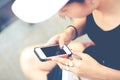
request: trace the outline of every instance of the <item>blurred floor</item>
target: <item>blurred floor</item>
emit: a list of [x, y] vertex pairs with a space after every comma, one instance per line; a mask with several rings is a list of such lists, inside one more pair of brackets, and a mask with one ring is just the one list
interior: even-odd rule
[[13, 13], [11, 9], [11, 6], [14, 1], [15, 0], [0, 0], [0, 33], [5, 27], [6, 29], [6, 27], [11, 21], [15, 20], [14, 14]]
[[8, 25], [0, 34], [0, 80], [27, 80], [25, 76], [23, 74], [20, 68], [19, 59], [20, 54], [22, 50], [26, 47], [30, 45], [41, 44], [41, 43], [45, 43], [49, 38], [57, 33], [61, 32], [64, 28], [64, 26], [68, 25], [70, 22], [69, 20], [65, 20], [61, 19], [58, 20], [58, 16], [54, 16], [54, 17], [48, 20], [49, 21], [41, 22], [43, 23], [32, 25], [34, 24], [28, 24], [23, 22], [19, 20], [17, 20]]

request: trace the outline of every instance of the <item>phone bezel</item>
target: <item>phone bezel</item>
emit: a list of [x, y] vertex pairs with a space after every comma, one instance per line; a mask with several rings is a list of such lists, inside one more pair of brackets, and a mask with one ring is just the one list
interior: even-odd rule
[[[55, 46], [59, 46], [59, 44], [55, 44], [57, 45], [44, 46], [44, 47], [36, 47], [34, 48], [34, 52], [40, 61], [44, 62], [45, 61], [51, 60], [52, 59], [50, 58], [54, 56], [49, 57], [46, 57], [46, 56], [42, 50], [40, 49], [43, 48]], [[62, 49], [67, 53], [65, 54], [57, 55], [58, 56], [65, 58], [69, 58], [72, 54], [72, 53], [68, 46], [66, 45], [64, 45]], [[39, 49], [39, 51], [38, 53], [37, 48]], [[55, 55], [55, 56], [56, 56], [56, 55]]]

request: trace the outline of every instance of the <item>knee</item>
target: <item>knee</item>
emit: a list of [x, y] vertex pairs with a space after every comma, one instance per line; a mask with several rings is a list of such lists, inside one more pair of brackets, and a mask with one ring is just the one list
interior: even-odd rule
[[[35, 56], [34, 49], [36, 46], [31, 46], [26, 48], [22, 51], [22, 52], [20, 56], [20, 63], [21, 67], [27, 69], [25, 68], [33, 67], [38, 66], [33, 64], [39, 64], [40, 62], [36, 55]], [[40, 46], [42, 45], [37, 45]]]
[[[30, 46], [32, 47], [28, 47], [23, 50], [20, 56], [20, 64], [22, 71], [26, 77], [30, 79], [31, 80], [39, 80], [39, 79], [43, 80], [47, 80], [46, 77], [46, 76], [53, 67], [54, 67], [55, 63], [51, 62], [43, 62], [45, 63], [40, 62], [40, 61], [37, 57], [34, 52], [34, 47], [37, 47], [35, 46]], [[43, 45], [39, 45], [37, 46], [41, 46]]]
[[27, 78], [31, 78], [29, 77], [33, 75], [31, 75], [31, 70], [33, 70], [33, 66], [31, 65], [33, 65], [33, 61], [35, 57], [33, 52], [33, 48], [32, 47], [28, 47], [26, 48], [22, 51], [22, 52], [20, 56], [20, 66], [22, 71]]
[[30, 64], [33, 59], [34, 58], [35, 58], [34, 52], [34, 48], [32, 47], [28, 47], [26, 48], [22, 51], [22, 52], [20, 56], [20, 62], [21, 66], [22, 64], [26, 65], [23, 63]]
[[35, 71], [36, 69], [37, 71], [37, 67], [36, 63], [39, 62], [38, 58], [35, 56], [34, 51], [34, 47], [29, 47], [25, 48], [22, 52], [20, 56], [20, 64], [22, 71], [26, 77], [32, 80], [33, 80], [33, 76], [34, 78], [33, 74]]

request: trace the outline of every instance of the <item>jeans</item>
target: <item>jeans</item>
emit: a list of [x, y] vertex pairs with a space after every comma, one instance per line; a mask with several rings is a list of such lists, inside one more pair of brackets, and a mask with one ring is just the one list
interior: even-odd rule
[[62, 71], [57, 64], [50, 72], [47, 76], [48, 80], [62, 80]]

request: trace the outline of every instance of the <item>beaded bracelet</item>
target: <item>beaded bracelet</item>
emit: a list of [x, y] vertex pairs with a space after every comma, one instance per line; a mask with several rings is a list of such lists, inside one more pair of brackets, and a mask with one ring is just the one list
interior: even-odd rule
[[73, 28], [75, 32], [75, 37], [71, 40], [75, 40], [78, 36], [78, 32], [75, 26], [71, 25], [70, 25], [68, 26], [67, 27], [67, 28], [72, 27]]

